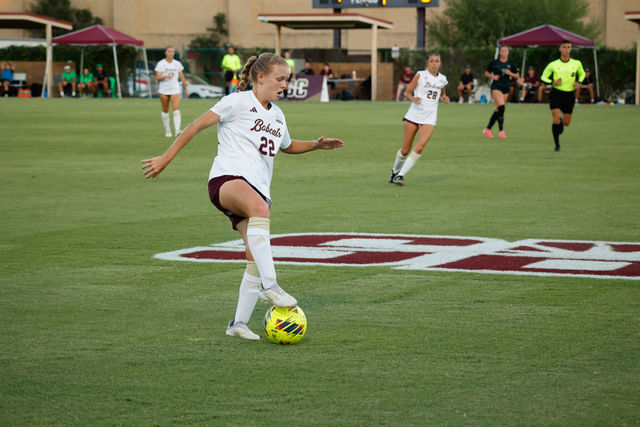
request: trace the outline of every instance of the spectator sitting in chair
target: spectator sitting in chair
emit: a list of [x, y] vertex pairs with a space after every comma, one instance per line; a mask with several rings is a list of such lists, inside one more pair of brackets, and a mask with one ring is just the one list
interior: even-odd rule
[[520, 96], [520, 103], [524, 102], [530, 92], [535, 95], [539, 88], [541, 83], [539, 78], [536, 76], [534, 67], [530, 66], [526, 75], [523, 80], [519, 80], [518, 82], [522, 88]]
[[576, 89], [575, 95], [576, 103], [579, 103], [579, 100], [581, 89], [587, 89], [589, 93], [590, 97], [590, 103], [595, 103], [594, 96], [594, 88], [593, 82], [591, 77], [591, 73], [589, 68], [584, 68], [585, 74], [584, 80], [581, 83]]
[[71, 88], [71, 96], [74, 97], [76, 96], [76, 74], [69, 65], [65, 65], [64, 70], [61, 74], [60, 80], [58, 86], [59, 93], [60, 97], [64, 97], [65, 93], [68, 89], [66, 88]]
[[302, 75], [314, 75], [314, 72], [309, 62], [307, 60], [304, 65], [303, 71], [302, 69], [299, 74]]
[[458, 103], [464, 103], [463, 93], [466, 89], [468, 96], [468, 102], [469, 104], [473, 103], [473, 88], [474, 77], [471, 71], [470, 65], [466, 65], [463, 73], [460, 78], [460, 82], [458, 86]]
[[[319, 73], [319, 75], [326, 76], [327, 79], [334, 78], [334, 74], [328, 63], [324, 63], [322, 68]], [[335, 86], [335, 82], [329, 82], [327, 86], [331, 89], [335, 89], [336, 85]]]
[[15, 64], [7, 62], [3, 63], [2, 73], [0, 78], [0, 82], [2, 83], [3, 94], [5, 98], [9, 96], [10, 85], [13, 80], [13, 74], [15, 70]]
[[398, 87], [396, 93], [395, 101], [398, 102], [400, 99], [401, 95], [403, 95], [405, 90], [415, 75], [412, 71], [410, 66], [405, 66], [403, 73], [399, 76]]
[[79, 93], [80, 93], [82, 97], [86, 97], [88, 94], [93, 92], [93, 81], [94, 77], [92, 73], [85, 67], [82, 73], [78, 78], [77, 89]]
[[110, 89], [109, 76], [103, 68], [101, 64], [96, 64], [96, 72], [94, 76], [94, 82], [93, 89], [97, 97], [101, 92], [102, 92], [106, 98], [110, 95]]

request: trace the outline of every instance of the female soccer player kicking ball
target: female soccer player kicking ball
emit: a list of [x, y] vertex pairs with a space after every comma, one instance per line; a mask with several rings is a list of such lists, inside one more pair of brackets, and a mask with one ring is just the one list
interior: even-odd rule
[[[201, 131], [218, 123], [218, 153], [214, 160], [209, 177], [209, 193], [212, 203], [229, 218], [234, 229], [239, 231], [245, 243], [247, 264], [240, 288], [235, 318], [228, 324], [226, 335], [255, 340], [260, 338], [246, 326], [259, 296], [279, 307], [289, 307], [297, 304], [297, 300], [278, 286], [270, 242], [270, 188], [274, 158], [279, 150], [293, 155], [319, 149], [334, 149], [344, 145], [340, 139], [320, 137], [314, 141], [291, 140], [283, 112], [274, 103], [286, 89], [290, 70], [285, 58], [269, 53], [263, 53], [259, 57], [253, 56], [244, 67], [237, 91], [225, 97], [183, 130], [181, 134], [163, 155], [141, 161], [146, 178], [156, 178], [167, 166], [184, 146]], [[243, 91], [249, 80], [253, 83], [252, 91]]]
[[[418, 71], [407, 87], [404, 96], [412, 102], [411, 106], [403, 119], [404, 123], [404, 135], [402, 147], [397, 153], [389, 182], [402, 186], [404, 182], [404, 177], [418, 160], [425, 146], [429, 140], [436, 124], [438, 103], [441, 98], [445, 104], [450, 101], [444, 90], [448, 82], [445, 76], [439, 73], [441, 62], [440, 54], [432, 53], [427, 56], [427, 70]], [[409, 154], [416, 134], [418, 135], [417, 142], [413, 151]]]

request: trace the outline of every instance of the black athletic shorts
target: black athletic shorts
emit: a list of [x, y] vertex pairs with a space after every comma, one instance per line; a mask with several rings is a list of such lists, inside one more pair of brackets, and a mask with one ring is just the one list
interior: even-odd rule
[[507, 83], [499, 83], [495, 81], [491, 83], [490, 88], [492, 90], [498, 90], [502, 92], [504, 94], [508, 94], [510, 91], [510, 85]]
[[572, 114], [573, 109], [575, 104], [575, 91], [566, 92], [562, 91], [552, 88], [552, 89], [549, 95], [550, 107], [551, 110], [555, 109], [559, 109], [565, 114]]

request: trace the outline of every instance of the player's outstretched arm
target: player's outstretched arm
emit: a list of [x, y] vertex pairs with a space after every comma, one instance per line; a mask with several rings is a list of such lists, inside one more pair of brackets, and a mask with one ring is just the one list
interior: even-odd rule
[[322, 136], [314, 141], [306, 141], [292, 140], [289, 148], [280, 150], [288, 154], [299, 154], [320, 149], [328, 150], [337, 148], [341, 147], [345, 144], [342, 140], [335, 138], [326, 138]]
[[170, 147], [163, 155], [157, 157], [141, 160], [142, 167], [145, 178], [155, 178], [163, 171], [183, 147], [187, 145], [199, 132], [215, 124], [219, 123], [221, 117], [209, 110], [203, 114], [197, 119], [186, 127]]

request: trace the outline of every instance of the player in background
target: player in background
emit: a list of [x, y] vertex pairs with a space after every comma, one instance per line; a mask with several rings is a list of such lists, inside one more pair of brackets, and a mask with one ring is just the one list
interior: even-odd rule
[[175, 51], [174, 47], [168, 46], [165, 51], [165, 58], [158, 62], [155, 68], [155, 77], [159, 84], [158, 91], [162, 106], [162, 111], [161, 116], [163, 125], [165, 129], [165, 137], [172, 137], [170, 122], [169, 109], [169, 104], [172, 103], [174, 130], [175, 137], [180, 133], [181, 123], [181, 114], [179, 109], [180, 103], [180, 93], [179, 80], [184, 87], [185, 97], [189, 97], [187, 85], [183, 72], [184, 68], [178, 60], [174, 59]]
[[[290, 70], [284, 58], [271, 53], [264, 53], [250, 58], [243, 69], [237, 91], [223, 98], [214, 106], [186, 127], [170, 147], [163, 155], [141, 161], [146, 178], [154, 178], [164, 170], [183, 147], [201, 131], [218, 123], [218, 152], [210, 171], [208, 188], [211, 202], [229, 218], [234, 229], [239, 231], [245, 244], [247, 264], [240, 288], [235, 318], [229, 324], [226, 331], [227, 335], [256, 340], [260, 338], [248, 328], [247, 324], [259, 297], [271, 302], [278, 307], [289, 307], [297, 304], [296, 299], [283, 290], [276, 281], [276, 273], [270, 243], [270, 188], [274, 158], [279, 150], [289, 154], [299, 154], [319, 149], [334, 149], [344, 145], [340, 139], [320, 137], [313, 141], [292, 140], [289, 135], [284, 115], [280, 108], [273, 104], [286, 88]], [[251, 91], [243, 91], [250, 80], [254, 86]]]
[[563, 40], [559, 46], [560, 58], [549, 63], [545, 68], [541, 76], [541, 82], [553, 85], [549, 95], [550, 107], [553, 121], [552, 130], [556, 152], [560, 151], [559, 137], [562, 133], [565, 126], [569, 126], [571, 121], [572, 113], [575, 102], [575, 91], [585, 77], [585, 73], [581, 61], [571, 58], [572, 44], [567, 40]]
[[[403, 120], [404, 134], [402, 148], [397, 152], [389, 182], [402, 186], [404, 182], [404, 177], [419, 159], [424, 148], [431, 136], [436, 125], [438, 105], [440, 98], [445, 103], [449, 103], [449, 99], [444, 90], [448, 83], [447, 78], [438, 72], [441, 66], [441, 59], [439, 53], [432, 53], [427, 56], [427, 69], [417, 72], [405, 90], [404, 96], [412, 102]], [[418, 137], [413, 152], [411, 149], [416, 133]]]
[[490, 87], [491, 89], [491, 95], [496, 107], [487, 126], [482, 133], [489, 138], [494, 138], [491, 129], [497, 120], [499, 127], [499, 137], [505, 139], [506, 135], [503, 129], [504, 125], [504, 117], [505, 107], [510, 91], [510, 81], [513, 79], [517, 80], [519, 77], [518, 69], [514, 62], [509, 59], [509, 49], [506, 45], [499, 48], [499, 58], [493, 60], [487, 67], [484, 75], [492, 80]]

